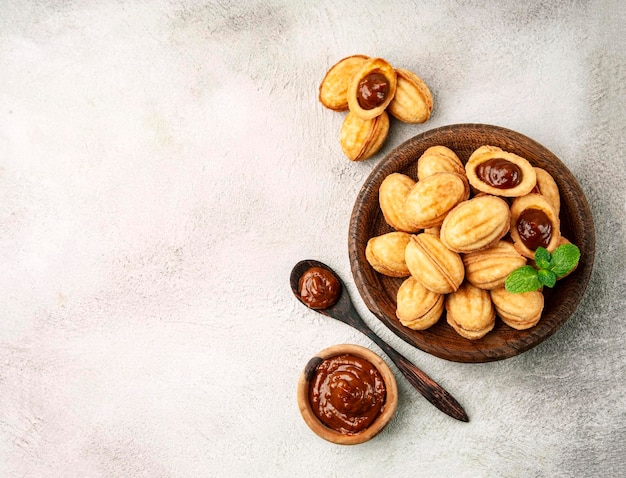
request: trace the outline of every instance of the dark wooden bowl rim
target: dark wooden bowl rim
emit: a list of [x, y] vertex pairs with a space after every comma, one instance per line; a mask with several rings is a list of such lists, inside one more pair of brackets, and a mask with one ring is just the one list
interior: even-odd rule
[[[595, 252], [595, 234], [592, 214], [584, 194], [577, 180], [559, 158], [537, 142], [519, 133], [502, 127], [480, 124], [458, 124], [437, 128], [418, 135], [406, 141], [387, 154], [373, 170], [360, 190], [351, 215], [349, 231], [349, 254], [352, 273], [358, 290], [368, 309], [399, 337], [422, 350], [438, 357], [457, 362], [486, 362], [499, 360], [515, 356], [536, 346], [554, 334], [576, 310], [585, 292], [592, 270]], [[416, 179], [416, 162], [426, 149], [436, 145], [448, 146], [465, 163], [472, 151], [483, 145], [496, 146], [524, 157], [534, 166], [543, 168], [554, 177], [561, 193], [561, 229], [564, 236], [581, 249], [581, 259], [576, 270], [558, 283], [553, 290], [545, 289], [546, 300], [542, 318], [536, 326], [524, 331], [514, 330], [497, 318], [494, 330], [481, 339], [473, 341], [461, 337], [446, 323], [445, 314], [436, 325], [424, 331], [414, 331], [401, 325], [395, 315], [397, 290], [403, 279], [396, 279], [383, 276], [374, 271], [365, 259], [365, 246], [370, 238], [393, 230], [385, 223], [378, 202], [378, 190], [385, 177], [394, 172], [404, 173]]]

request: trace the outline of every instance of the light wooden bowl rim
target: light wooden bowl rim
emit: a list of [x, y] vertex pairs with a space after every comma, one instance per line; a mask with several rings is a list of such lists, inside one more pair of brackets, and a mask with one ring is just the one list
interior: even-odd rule
[[[353, 445], [363, 443], [370, 440], [384, 429], [396, 412], [398, 401], [398, 393], [397, 384], [393, 372], [384, 360], [374, 352], [362, 346], [353, 344], [337, 344], [324, 349], [317, 353], [308, 362], [300, 376], [297, 387], [297, 400], [300, 412], [304, 420], [311, 430], [320, 437], [332, 443], [343, 445]], [[325, 426], [314, 414], [308, 397], [310, 380], [317, 366], [324, 360], [341, 354], [351, 354], [371, 362], [381, 374], [386, 388], [386, 401], [382, 412], [370, 426], [361, 432], [349, 435], [338, 432]]]

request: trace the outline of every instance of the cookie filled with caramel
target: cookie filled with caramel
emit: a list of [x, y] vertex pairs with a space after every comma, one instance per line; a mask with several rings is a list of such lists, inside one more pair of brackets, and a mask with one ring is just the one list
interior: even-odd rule
[[552, 205], [543, 195], [532, 193], [515, 199], [511, 206], [511, 218], [510, 233], [516, 249], [527, 258], [534, 259], [536, 249], [540, 246], [552, 253], [559, 244], [561, 239], [560, 226], [560, 220]]
[[449, 325], [460, 335], [471, 340], [476, 340], [481, 338], [494, 328], [496, 314], [488, 291], [476, 287], [465, 281], [458, 290], [446, 296], [445, 305], [447, 315], [446, 319]]
[[394, 68], [385, 60], [381, 58], [372, 58], [365, 61], [355, 73], [348, 84], [347, 97], [348, 104], [350, 111], [365, 120], [371, 119], [376, 117], [383, 113], [395, 95], [397, 83], [397, 77]]
[[406, 256], [405, 250], [411, 238], [409, 233], [398, 231], [394, 231], [370, 239], [367, 244], [365, 252], [367, 260], [376, 271], [384, 275], [392, 277], [406, 277], [410, 275], [405, 258]]
[[533, 167], [526, 159], [497, 147], [486, 145], [477, 149], [472, 153], [465, 166], [468, 181], [475, 190], [496, 196], [511, 197], [518, 197], [530, 193], [536, 185], [536, 173]]
[[444, 295], [433, 292], [424, 287], [420, 282], [413, 277], [408, 277], [400, 286], [397, 293], [397, 309], [396, 316], [404, 326], [414, 330], [424, 330], [435, 324], [441, 316], [444, 308]]
[[409, 193], [415, 185], [415, 181], [407, 175], [396, 173], [392, 173], [383, 180], [379, 189], [379, 202], [380, 208], [386, 223], [397, 231], [410, 232], [417, 232], [421, 228], [415, 226], [405, 217], [403, 209], [404, 203]]
[[458, 205], [447, 214], [441, 226], [440, 237], [442, 241], [450, 250], [461, 253], [470, 253], [490, 247], [503, 237], [509, 231], [510, 223], [510, 211], [507, 202], [496, 196], [486, 194], [464, 201]]

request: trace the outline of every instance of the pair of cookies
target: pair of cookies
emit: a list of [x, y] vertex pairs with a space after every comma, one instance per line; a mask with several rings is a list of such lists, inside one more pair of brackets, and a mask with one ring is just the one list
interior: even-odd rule
[[441, 226], [445, 217], [452, 208], [469, 197], [470, 190], [461, 161], [453, 151], [443, 146], [437, 146], [427, 149], [418, 161], [418, 182], [408, 176], [400, 173], [393, 173], [387, 176], [381, 184], [379, 191], [379, 204], [384, 217], [387, 223], [396, 230], [413, 233], [425, 229]]

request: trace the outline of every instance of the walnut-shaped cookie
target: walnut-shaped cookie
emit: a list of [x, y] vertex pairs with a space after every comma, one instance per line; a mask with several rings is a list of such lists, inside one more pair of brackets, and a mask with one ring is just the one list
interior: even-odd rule
[[407, 196], [415, 184], [414, 180], [408, 176], [400, 173], [390, 173], [382, 182], [379, 188], [379, 204], [384, 218], [388, 225], [398, 231], [410, 232], [412, 233], [416, 232], [420, 229], [415, 227], [404, 218], [403, 206]]
[[536, 184], [536, 173], [531, 164], [525, 159], [515, 154], [504, 151], [497, 147], [485, 145], [479, 148], [472, 153], [465, 166], [467, 178], [472, 187], [479, 191], [497, 196], [512, 197], [517, 197], [529, 194]]
[[378, 272], [384, 275], [392, 277], [408, 277], [410, 273], [405, 260], [405, 249], [410, 240], [411, 235], [407, 233], [396, 231], [371, 238], [367, 243], [365, 252], [366, 258], [370, 265]]
[[428, 289], [439, 294], [444, 294], [456, 291], [463, 281], [465, 271], [460, 255], [446, 248], [438, 237], [432, 234], [422, 233], [417, 235], [412, 235], [405, 251], [405, 258], [406, 264], [412, 276]]
[[350, 111], [365, 120], [375, 118], [383, 113], [395, 95], [397, 84], [397, 77], [394, 68], [385, 60], [381, 58], [370, 58], [364, 62], [351, 78], [348, 86], [347, 95], [348, 104]]
[[465, 275], [468, 282], [477, 287], [488, 290], [504, 287], [505, 281], [509, 274], [520, 267], [526, 265], [527, 259], [518, 252], [512, 243], [504, 240], [500, 240], [493, 245], [486, 249], [466, 254], [462, 257], [465, 268]]
[[539, 193], [547, 199], [553, 207], [557, 216], [560, 214], [560, 193], [557, 185], [553, 177], [548, 172], [541, 168], [535, 167], [534, 169], [536, 173], [537, 180], [535, 188], [531, 191], [534, 193]]
[[482, 195], [460, 203], [447, 214], [441, 226], [440, 237], [445, 246], [454, 252], [469, 253], [489, 247], [506, 235], [510, 226], [510, 210], [507, 202], [499, 197], [488, 195]]
[[540, 245], [552, 253], [558, 247], [561, 238], [559, 218], [551, 204], [543, 195], [532, 193], [515, 199], [511, 206], [511, 217], [510, 234], [516, 248], [525, 257], [534, 259], [535, 251]]
[[441, 225], [448, 212], [455, 206], [469, 197], [469, 186], [464, 176], [454, 173], [443, 172], [435, 174], [417, 182], [407, 196], [404, 204], [403, 211], [404, 216], [411, 225], [417, 228], [428, 228]]
[[345, 155], [352, 161], [361, 161], [369, 158], [379, 151], [383, 144], [387, 136], [389, 129], [389, 117], [387, 113], [383, 111], [380, 115], [372, 119], [364, 120], [349, 111], [344, 120], [340, 132], [340, 145]]
[[335, 111], [344, 111], [348, 109], [347, 93], [349, 82], [354, 74], [369, 57], [364, 55], [353, 55], [342, 59], [334, 65], [328, 70], [319, 87], [319, 91], [318, 100], [326, 107]]
[[509, 292], [504, 288], [498, 288], [489, 292], [497, 314], [506, 324], [515, 329], [520, 330], [524, 330], [532, 327], [537, 324], [541, 317], [544, 305], [544, 298], [543, 293], [539, 290], [521, 293], [513, 293]]
[[484, 337], [488, 332], [492, 330], [495, 324], [495, 311], [488, 291], [476, 287], [464, 281], [458, 290], [447, 295], [445, 301], [445, 307], [447, 314], [447, 323], [452, 326], [456, 332], [467, 339], [474, 340]]
[[422, 284], [413, 277], [408, 277], [400, 286], [397, 293], [397, 307], [396, 316], [403, 325], [414, 330], [424, 330], [435, 324], [439, 319], [442, 314], [444, 307], [444, 296], [426, 289]]
[[396, 68], [397, 86], [395, 94], [388, 107], [388, 110], [394, 117], [403, 122], [413, 124], [423, 123], [429, 119], [433, 106], [433, 99], [430, 90], [424, 81], [417, 75], [409, 70]]
[[459, 174], [465, 176], [465, 169], [463, 164], [454, 151], [444, 146], [439, 145], [427, 148], [417, 161], [417, 172], [418, 180], [422, 180], [436, 173], [443, 172], [450, 172]]

